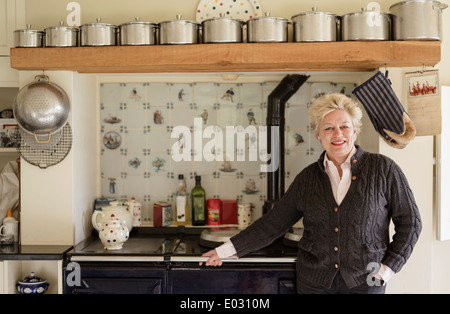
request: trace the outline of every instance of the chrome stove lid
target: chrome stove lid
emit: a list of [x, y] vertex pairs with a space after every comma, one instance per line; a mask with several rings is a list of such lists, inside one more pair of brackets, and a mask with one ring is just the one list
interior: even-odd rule
[[202, 231], [200, 235], [200, 239], [199, 243], [204, 246], [214, 248], [223, 243], [229, 241], [231, 237], [238, 234], [241, 230], [234, 227], [228, 228], [216, 228], [206, 229]]

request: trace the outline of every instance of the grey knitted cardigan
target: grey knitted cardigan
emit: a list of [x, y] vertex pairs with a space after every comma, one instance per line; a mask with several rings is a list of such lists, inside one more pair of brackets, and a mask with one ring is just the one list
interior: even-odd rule
[[[325, 152], [321, 155], [320, 159], [299, 173], [281, 200], [277, 202], [273, 209], [231, 239], [239, 257], [266, 246], [289, 230], [291, 226], [303, 217], [304, 233], [300, 241], [297, 262], [297, 280], [304, 279], [324, 287], [330, 287], [335, 275], [340, 272], [347, 286], [351, 288], [367, 282], [368, 274], [374, 270], [367, 265], [372, 262], [383, 263], [395, 272], [399, 272], [411, 254], [421, 231], [421, 221], [418, 209], [412, 192], [405, 176], [397, 164], [388, 157], [364, 151], [357, 145], [357, 151], [351, 159], [352, 182], [345, 197], [339, 206], [335, 202], [330, 181], [323, 164]], [[391, 242], [389, 235], [389, 226], [391, 218], [396, 229]]]

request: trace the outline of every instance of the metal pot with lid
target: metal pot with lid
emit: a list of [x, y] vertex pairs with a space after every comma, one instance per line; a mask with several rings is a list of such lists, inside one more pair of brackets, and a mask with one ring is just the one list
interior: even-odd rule
[[114, 25], [105, 23], [101, 23], [101, 19], [97, 17], [97, 23], [84, 24], [79, 28], [81, 29], [80, 38], [81, 46], [115, 46], [116, 44], [117, 31], [118, 27]]
[[18, 48], [37, 47], [42, 47], [43, 41], [43, 36], [44, 32], [37, 30], [32, 30], [30, 24], [28, 24], [26, 29], [16, 30], [15, 30], [13, 34], [14, 40], [14, 47]]
[[390, 7], [390, 11], [394, 14], [393, 19], [393, 40], [442, 40], [442, 10], [446, 9], [449, 6], [433, 0], [410, 0], [397, 3]]
[[264, 16], [260, 17], [256, 17], [247, 21], [247, 42], [287, 42], [288, 40], [288, 26], [290, 22], [286, 19], [278, 17], [271, 17], [270, 12], [266, 12]]
[[338, 30], [338, 22], [340, 18], [338, 15], [328, 12], [319, 12], [316, 7], [312, 7], [312, 11], [305, 12], [292, 16], [293, 23], [294, 37], [294, 42], [329, 42], [337, 40]]
[[209, 19], [202, 21], [202, 33], [203, 43], [243, 43], [243, 27], [247, 23], [241, 20], [229, 17], [225, 17], [222, 12], [219, 17]]
[[364, 8], [359, 12], [346, 14], [342, 16], [341, 25], [341, 40], [344, 41], [367, 40], [378, 40], [382, 41], [391, 39], [391, 16], [390, 14], [377, 11], [368, 11]]
[[199, 33], [200, 25], [199, 23], [187, 20], [182, 20], [182, 15], [177, 15], [175, 20], [165, 21], [159, 23], [159, 44], [198, 44], [200, 38]]
[[64, 26], [64, 22], [61, 21], [59, 26], [51, 27], [44, 29], [45, 35], [45, 47], [74, 47], [78, 46], [78, 37], [79, 29], [76, 27]]
[[156, 45], [156, 32], [158, 27], [156, 23], [147, 22], [141, 21], [139, 17], [135, 17], [135, 21], [122, 24], [119, 26], [120, 30], [120, 45], [129, 45], [133, 46], [138, 45]]

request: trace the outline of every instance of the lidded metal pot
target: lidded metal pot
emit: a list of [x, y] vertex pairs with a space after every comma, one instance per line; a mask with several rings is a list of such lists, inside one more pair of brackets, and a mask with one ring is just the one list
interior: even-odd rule
[[14, 47], [22, 48], [25, 47], [42, 47], [43, 41], [43, 32], [38, 30], [32, 30], [30, 24], [28, 24], [26, 29], [19, 30], [15, 30], [13, 35], [14, 39]]
[[247, 21], [247, 41], [252, 43], [263, 42], [288, 42], [288, 26], [290, 22], [286, 19], [278, 17], [271, 17], [270, 12], [266, 12], [264, 16], [260, 17], [256, 17]]
[[312, 7], [312, 11], [302, 13], [292, 16], [293, 23], [294, 37], [294, 42], [327, 42], [336, 41], [338, 36], [338, 22], [340, 17], [335, 14], [327, 12], [319, 12], [316, 7]]
[[225, 17], [222, 12], [219, 17], [209, 19], [202, 21], [202, 33], [203, 43], [243, 43], [243, 28], [246, 22], [235, 18]]
[[200, 31], [200, 23], [195, 22], [187, 20], [182, 20], [182, 15], [176, 15], [176, 20], [165, 21], [159, 23], [159, 44], [198, 44], [200, 40], [199, 29]]
[[364, 7], [362, 11], [343, 15], [341, 22], [341, 40], [344, 41], [369, 40], [378, 40], [382, 41], [391, 39], [391, 16], [390, 14], [377, 11], [367, 11]]
[[135, 21], [127, 23], [122, 24], [119, 26], [120, 30], [120, 45], [156, 45], [156, 32], [158, 27], [156, 23], [147, 22], [141, 21], [139, 17], [135, 17]]
[[390, 11], [394, 14], [393, 19], [393, 40], [442, 40], [442, 10], [446, 9], [449, 6], [433, 0], [410, 0], [397, 3], [390, 7]]
[[101, 23], [101, 19], [97, 17], [97, 23], [85, 24], [81, 26], [80, 38], [81, 46], [115, 46], [117, 41], [117, 31], [118, 27], [114, 25], [105, 23]]
[[78, 46], [78, 37], [79, 29], [76, 27], [64, 26], [64, 22], [61, 21], [59, 26], [51, 27], [45, 29], [45, 47], [74, 47]]

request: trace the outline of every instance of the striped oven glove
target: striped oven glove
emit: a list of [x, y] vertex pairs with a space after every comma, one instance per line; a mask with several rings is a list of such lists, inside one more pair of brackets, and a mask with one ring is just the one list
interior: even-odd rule
[[384, 75], [379, 72], [362, 84], [354, 89], [353, 93], [364, 106], [375, 129], [387, 144], [395, 148], [402, 149], [415, 138], [416, 132], [415, 125], [408, 115], [399, 101], [392, 88], [390, 82], [387, 78], [388, 72]]

